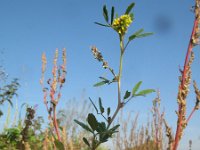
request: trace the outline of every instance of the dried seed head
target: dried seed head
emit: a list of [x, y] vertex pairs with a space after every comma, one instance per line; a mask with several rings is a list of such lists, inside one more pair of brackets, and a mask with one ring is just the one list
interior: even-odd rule
[[105, 68], [105, 69], [109, 67], [108, 64], [108, 62], [104, 61], [103, 62], [103, 68]]
[[61, 67], [63, 72], [66, 72], [66, 49], [64, 47], [62, 54], [63, 65]]
[[95, 58], [96, 59], [101, 62], [104, 60], [102, 55], [100, 51], [94, 46], [92, 46], [91, 50]]
[[55, 66], [57, 64], [58, 54], [58, 49], [56, 49], [54, 56], [54, 62], [53, 60]]
[[195, 81], [193, 81], [193, 86], [195, 90], [196, 98], [195, 108], [197, 111], [200, 107], [199, 103], [200, 105], [200, 90], [199, 90]]
[[40, 80], [40, 84], [43, 85], [44, 79], [44, 74], [46, 70], [46, 66], [47, 62], [45, 53], [43, 53], [42, 56], [42, 76]]

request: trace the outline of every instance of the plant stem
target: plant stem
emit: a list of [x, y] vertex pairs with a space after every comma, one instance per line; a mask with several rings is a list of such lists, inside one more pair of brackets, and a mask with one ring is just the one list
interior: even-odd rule
[[188, 123], [192, 117], [195, 111], [196, 111], [196, 107], [195, 106], [192, 110], [192, 111], [186, 121], [187, 125]]
[[121, 101], [121, 84], [122, 68], [123, 61], [124, 47], [124, 37], [120, 35], [119, 38], [120, 36], [120, 59], [118, 78], [117, 82], [118, 90], [118, 104], [114, 114], [108, 124], [107, 128], [109, 128], [112, 122], [113, 122], [119, 111], [123, 106], [123, 103]]
[[[193, 46], [192, 38], [194, 37], [195, 33], [196, 25], [197, 27], [198, 23], [197, 19], [195, 19], [193, 28], [189, 43], [187, 52], [184, 65], [184, 69], [183, 70], [181, 83], [179, 87], [179, 90], [183, 90], [185, 82], [186, 77], [188, 72], [188, 66], [189, 58], [191, 54]], [[176, 131], [175, 140], [173, 146], [173, 150], [177, 150], [180, 139], [180, 133], [181, 133], [183, 129], [182, 128], [182, 118], [183, 112], [182, 105], [179, 104], [178, 113], [178, 122]]]
[[53, 122], [56, 133], [59, 141], [61, 141], [60, 133], [59, 133], [57, 121], [56, 112], [56, 106], [54, 106], [53, 109]]

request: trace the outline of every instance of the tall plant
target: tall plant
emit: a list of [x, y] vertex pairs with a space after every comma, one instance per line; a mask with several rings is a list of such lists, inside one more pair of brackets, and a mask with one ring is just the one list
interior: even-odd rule
[[119, 68], [117, 75], [112, 67], [110, 67], [108, 63], [103, 57], [100, 51], [93, 45], [91, 49], [94, 56], [98, 61], [102, 63], [103, 68], [107, 70], [111, 73], [113, 77], [111, 80], [104, 77], [99, 77], [101, 81], [93, 85], [96, 87], [101, 86], [106, 84], [108, 85], [113, 83], [117, 83], [117, 93], [118, 97], [117, 102], [117, 106], [113, 114], [111, 116], [111, 109], [109, 106], [106, 110], [103, 106], [101, 97], [99, 97], [99, 110], [91, 99], [90, 100], [95, 109], [97, 114], [102, 116], [105, 121], [99, 122], [93, 113], [89, 113], [86, 120], [88, 124], [76, 120], [74, 121], [83, 128], [91, 133], [93, 137], [89, 138], [84, 137], [83, 140], [90, 150], [94, 150], [101, 144], [107, 141], [111, 138], [114, 133], [118, 132], [117, 130], [120, 125], [118, 124], [113, 127], [111, 125], [115, 119], [119, 111], [132, 99], [138, 96], [144, 96], [155, 91], [152, 89], [147, 89], [139, 91], [142, 81], [140, 81], [133, 87], [132, 91], [127, 90], [122, 97], [121, 85], [121, 81], [123, 65], [123, 58], [126, 50], [129, 44], [135, 39], [145, 37], [153, 34], [151, 33], [144, 33], [144, 29], [140, 29], [128, 37], [128, 41], [125, 41], [125, 37], [129, 27], [134, 20], [134, 15], [131, 11], [135, 5], [135, 3], [131, 3], [125, 11], [123, 15], [119, 16], [115, 13], [115, 8], [112, 6], [110, 18], [108, 12], [106, 5], [103, 6], [103, 14], [106, 24], [98, 23], [100, 22], [94, 22], [98, 25], [111, 28], [118, 34], [120, 51]]
[[[40, 82], [41, 83], [44, 95], [44, 103], [46, 107], [49, 117], [49, 119], [55, 130], [57, 137], [58, 141], [61, 141], [61, 138], [59, 130], [58, 121], [57, 123], [56, 108], [58, 103], [61, 97], [61, 90], [65, 82], [66, 70], [66, 51], [67, 50], [63, 49], [62, 56], [62, 65], [58, 66], [57, 67], [58, 53], [58, 49], [56, 49], [53, 62], [52, 76], [52, 80], [50, 77], [47, 81], [47, 83], [50, 88], [45, 87], [44, 82], [44, 74], [46, 70], [46, 62], [47, 64], [46, 56], [44, 53], [42, 56], [42, 76]], [[50, 98], [48, 101], [48, 93]]]
[[172, 134], [172, 132], [166, 122], [167, 135], [169, 139], [169, 144], [168, 149], [171, 150], [177, 150], [178, 148], [179, 143], [183, 135], [184, 130], [187, 126], [195, 111], [199, 109], [200, 107], [199, 102], [200, 104], [200, 90], [199, 90], [195, 81], [193, 81], [193, 85], [195, 92], [196, 96], [196, 100], [195, 104], [188, 117], [187, 116], [186, 112], [187, 106], [187, 97], [189, 93], [189, 88], [191, 81], [191, 76], [192, 72], [191, 67], [192, 64], [194, 59], [194, 55], [193, 48], [197, 45], [199, 44], [199, 38], [200, 10], [200, 0], [195, 0], [195, 4], [194, 9], [195, 16], [194, 23], [191, 35], [188, 46], [183, 69], [179, 69], [181, 74], [179, 78], [180, 83], [179, 83], [177, 99], [178, 106], [177, 115], [177, 125], [175, 134], [175, 138]]

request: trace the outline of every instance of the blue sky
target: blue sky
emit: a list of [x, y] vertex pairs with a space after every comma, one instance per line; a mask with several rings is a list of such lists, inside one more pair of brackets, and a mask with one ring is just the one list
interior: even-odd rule
[[[98, 81], [98, 76], [105, 76], [109, 77], [109, 73], [102, 69], [100, 64], [94, 60], [89, 47], [95, 44], [102, 53], [104, 57], [117, 72], [119, 56], [119, 42], [116, 34], [113, 30], [95, 25], [95, 21], [104, 23], [102, 12], [103, 5], [106, 4], [109, 10], [114, 5], [119, 15], [123, 13], [128, 5], [132, 2], [137, 3], [134, 9], [135, 19], [128, 32], [128, 35], [141, 28], [148, 32], [154, 32], [153, 36], [142, 39], [138, 39], [129, 45], [125, 55], [122, 79], [122, 87], [123, 91], [130, 89], [139, 81], [142, 80], [143, 84], [141, 88], [151, 88], [160, 89], [162, 102], [162, 106], [166, 112], [166, 117], [172, 127], [176, 124], [176, 118], [175, 111], [177, 107], [176, 99], [178, 86], [178, 79], [179, 73], [178, 68], [183, 66], [184, 59], [193, 24], [194, 15], [189, 9], [194, 5], [194, 1], [178, 0], [138, 0], [132, 1], [128, 0], [124, 1], [120, 0], [88, 0], [84, 1], [72, 0], [61, 0], [57, 1], [49, 0], [42, 0], [29, 1], [21, 0], [17, 1], [5, 0], [0, 0], [0, 49], [3, 53], [0, 57], [3, 65], [9, 75], [9, 79], [15, 78], [19, 78], [21, 86], [19, 90], [18, 106], [25, 102], [29, 103], [30, 105], [39, 104], [38, 111], [38, 115], [47, 115], [42, 100], [42, 91], [39, 82], [41, 75], [41, 56], [44, 51], [47, 55], [48, 69], [51, 70], [53, 55], [56, 48], [60, 50], [65, 47], [67, 50], [67, 79], [59, 106], [61, 108], [68, 100], [73, 98], [80, 99], [83, 91], [86, 99], [90, 96], [94, 100], [101, 96], [106, 106], [116, 107], [116, 85], [113, 85], [95, 88], [91, 85]], [[150, 96], [138, 98], [130, 102], [125, 109], [129, 111], [140, 112], [141, 122], [146, 121], [150, 109], [152, 105], [152, 100], [157, 95], [151, 94]], [[200, 113], [198, 111], [194, 116], [186, 130], [186, 135], [182, 143], [182, 147], [185, 147], [191, 138], [194, 144], [199, 142], [200, 132], [198, 129], [199, 117]], [[196, 57], [193, 66], [193, 77], [200, 86], [200, 74], [199, 70], [200, 58], [200, 49], [198, 45], [194, 50]], [[188, 112], [193, 108], [195, 96], [192, 92], [188, 99]]]

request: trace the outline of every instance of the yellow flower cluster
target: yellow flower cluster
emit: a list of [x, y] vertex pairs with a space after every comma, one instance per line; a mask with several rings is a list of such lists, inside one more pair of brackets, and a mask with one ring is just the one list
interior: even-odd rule
[[123, 15], [118, 18], [117, 18], [113, 21], [113, 25], [112, 25], [114, 30], [116, 30], [120, 35], [124, 35], [126, 33], [127, 29], [130, 25], [132, 23], [132, 19], [130, 15], [124, 14], [126, 15]]

